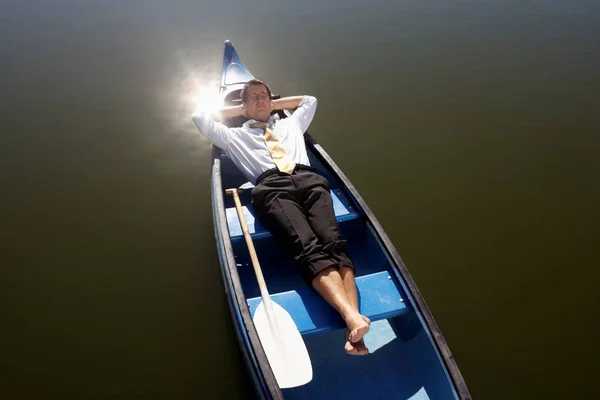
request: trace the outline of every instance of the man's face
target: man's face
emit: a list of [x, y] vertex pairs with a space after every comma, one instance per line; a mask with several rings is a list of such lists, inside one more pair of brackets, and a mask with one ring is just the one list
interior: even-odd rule
[[243, 108], [245, 109], [247, 114], [250, 119], [254, 119], [258, 121], [267, 121], [271, 112], [271, 100], [269, 97], [268, 92], [265, 86], [261, 84], [257, 84], [249, 87], [248, 89], [249, 95], [246, 103], [243, 104]]

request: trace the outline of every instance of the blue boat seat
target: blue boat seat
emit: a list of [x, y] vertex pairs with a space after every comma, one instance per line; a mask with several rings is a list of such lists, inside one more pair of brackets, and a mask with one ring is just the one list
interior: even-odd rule
[[[271, 295], [271, 299], [277, 303], [287, 311], [293, 319], [302, 335], [309, 335], [347, 327], [339, 315], [316, 291], [306, 287], [300, 289]], [[396, 285], [386, 270], [373, 274], [357, 277], [356, 282], [359, 298], [359, 307], [361, 314], [373, 321], [390, 318], [408, 312], [408, 309]], [[256, 297], [248, 300], [248, 305], [253, 316], [261, 301], [261, 297]]]
[[[331, 191], [336, 219], [338, 223], [358, 218], [359, 214], [354, 206], [350, 202], [341, 189], [333, 189]], [[253, 240], [259, 240], [272, 235], [254, 218], [254, 207], [250, 204], [246, 204], [242, 206], [248, 229]], [[226, 215], [231, 239], [233, 243], [243, 240], [243, 234], [235, 207], [226, 208]]]

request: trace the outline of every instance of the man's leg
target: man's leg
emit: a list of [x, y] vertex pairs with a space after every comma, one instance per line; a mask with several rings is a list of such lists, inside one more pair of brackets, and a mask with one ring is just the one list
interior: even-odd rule
[[322, 253], [322, 247], [308, 222], [305, 213], [295, 197], [295, 187], [289, 175], [280, 175], [267, 178], [253, 189], [252, 195], [256, 218], [282, 243], [293, 256], [299, 267], [304, 279], [310, 283], [315, 274], [310, 269], [317, 265], [321, 270], [336, 263], [332, 260], [329, 260], [326, 254]]
[[[339, 269], [339, 273], [343, 283], [345, 291], [348, 297], [350, 303], [355, 310], [359, 313], [358, 300], [358, 296], [355, 281], [354, 269], [349, 267], [341, 266]], [[347, 341], [345, 347], [346, 351], [350, 354], [357, 355], [361, 355], [368, 354], [368, 350], [364, 343], [364, 338], [354, 343], [349, 340], [350, 331], [347, 329], [346, 336]], [[370, 325], [370, 321], [367, 317], [360, 315], [366, 323]]]
[[338, 311], [346, 323], [348, 330], [348, 339], [350, 343], [357, 343], [361, 341], [364, 335], [368, 332], [370, 323], [358, 311], [358, 305], [356, 295], [354, 298], [354, 305], [351, 301], [347, 293], [345, 285], [340, 274], [337, 269], [333, 267], [329, 267], [318, 274], [312, 281], [313, 286], [318, 293], [332, 306]]
[[263, 225], [279, 238], [284, 240], [299, 264], [304, 278], [338, 311], [348, 326], [349, 332], [349, 340], [358, 343], [368, 330], [369, 325], [358, 312], [358, 308], [350, 302], [341, 277], [336, 268], [338, 263], [327, 254], [322, 252], [323, 248], [308, 221], [305, 212], [295, 199], [292, 193], [296, 187], [291, 184], [291, 177], [279, 176], [271, 178], [256, 186], [253, 192], [253, 200], [255, 207], [256, 215]]
[[[345, 250], [345, 242], [340, 240], [339, 229], [335, 216], [329, 185], [326, 179], [318, 174], [305, 173], [297, 180], [302, 183], [300, 186], [304, 193], [303, 208], [306, 212], [308, 221], [318, 238], [320, 243], [324, 245], [324, 250], [336, 261], [340, 268], [333, 273], [328, 273], [337, 283], [337, 275], [341, 281], [346, 296], [339, 296], [347, 299], [352, 309], [351, 315], [359, 315], [361, 320], [360, 324], [364, 333], [357, 335], [353, 335], [353, 329], [348, 324], [346, 351], [350, 354], [368, 354], [367, 350], [362, 339], [370, 324], [370, 320], [359, 313], [358, 300], [352, 263]], [[324, 296], [315, 285], [316, 278], [312, 285]], [[364, 331], [365, 323], [367, 327]]]
[[[296, 260], [302, 268], [303, 277], [308, 280], [312, 279], [312, 285], [325, 300], [338, 311], [346, 323], [349, 331], [347, 340], [351, 342], [359, 342], [369, 329], [369, 321], [359, 314], [356, 289], [351, 300], [346, 292], [346, 288], [337, 267], [336, 262], [321, 252], [322, 248], [304, 215], [302, 210], [287, 193], [279, 193], [268, 203], [273, 203], [265, 216], [264, 209], [268, 207], [262, 208], [261, 220], [273, 233], [285, 238]], [[353, 273], [351, 273], [352, 285], [354, 282]]]

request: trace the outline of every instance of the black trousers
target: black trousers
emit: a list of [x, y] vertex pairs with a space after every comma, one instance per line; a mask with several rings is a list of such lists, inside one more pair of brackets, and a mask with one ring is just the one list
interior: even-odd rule
[[329, 267], [345, 266], [355, 268], [346, 251], [346, 242], [340, 239], [339, 228], [335, 217], [329, 184], [326, 178], [302, 166], [298, 166], [291, 175], [272, 170], [260, 176], [252, 193], [252, 200], [258, 220], [289, 249], [298, 265], [302, 277], [312, 288], [312, 281], [320, 272]]

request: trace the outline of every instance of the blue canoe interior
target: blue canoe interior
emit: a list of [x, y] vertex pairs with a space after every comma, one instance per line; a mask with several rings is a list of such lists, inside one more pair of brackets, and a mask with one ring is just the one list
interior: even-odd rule
[[[248, 225], [271, 297], [291, 315], [305, 341], [313, 367], [313, 380], [304, 386], [281, 390], [275, 388], [259, 344], [249, 318], [261, 301], [257, 282], [232, 198], [224, 193], [225, 189], [248, 185], [247, 181], [224, 151], [213, 148], [213, 194], [216, 235], [228, 298], [239, 340], [258, 396], [264, 398], [309, 399], [446, 399], [469, 398], [468, 392], [443, 339], [419, 294], [408, 283], [404, 265], [381, 232], [381, 228], [345, 177], [311, 136], [306, 133], [306, 142], [311, 165], [330, 182], [336, 217], [356, 269], [360, 311], [372, 321], [371, 329], [364, 339], [372, 354], [360, 357], [347, 355], [344, 350], [344, 323], [338, 314], [312, 289], [301, 279], [293, 260], [281, 247], [278, 241], [254, 219], [250, 190], [245, 190], [240, 195]], [[239, 104], [239, 86], [252, 77], [230, 43], [226, 41], [221, 89], [228, 104]], [[241, 121], [223, 121], [230, 126], [239, 125]]]

